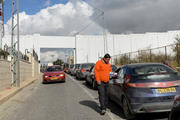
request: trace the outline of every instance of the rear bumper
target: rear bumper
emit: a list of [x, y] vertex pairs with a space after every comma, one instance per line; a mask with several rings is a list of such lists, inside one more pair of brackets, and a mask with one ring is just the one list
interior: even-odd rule
[[171, 109], [173, 105], [173, 101], [171, 102], [162, 102], [148, 103], [140, 103], [142, 104], [138, 103], [131, 103], [132, 112], [135, 113], [145, 113], [160, 112], [167, 112], [171, 111]]

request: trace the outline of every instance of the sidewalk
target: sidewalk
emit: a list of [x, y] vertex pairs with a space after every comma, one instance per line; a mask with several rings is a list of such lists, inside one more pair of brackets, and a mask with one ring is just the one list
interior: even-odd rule
[[20, 87], [11, 87], [5, 90], [1, 91], [0, 92], [0, 105], [6, 101], [10, 98], [15, 95], [24, 88], [33, 83], [34, 81], [39, 79], [39, 77], [35, 77], [37, 78], [33, 78], [22, 82]]

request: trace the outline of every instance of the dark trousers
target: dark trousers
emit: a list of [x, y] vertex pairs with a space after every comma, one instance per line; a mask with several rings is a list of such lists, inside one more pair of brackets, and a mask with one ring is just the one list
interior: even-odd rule
[[98, 85], [98, 90], [99, 98], [100, 106], [101, 110], [106, 110], [108, 103], [108, 88], [109, 84], [101, 81], [101, 85]]

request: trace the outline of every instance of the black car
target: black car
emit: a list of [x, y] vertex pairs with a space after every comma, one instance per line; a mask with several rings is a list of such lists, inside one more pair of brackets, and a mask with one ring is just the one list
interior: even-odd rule
[[178, 95], [176, 96], [175, 97], [173, 106], [169, 115], [169, 120], [180, 120], [180, 96]]
[[180, 77], [178, 73], [171, 68], [163, 64], [157, 63], [141, 63], [137, 64], [133, 64], [125, 65], [117, 69], [117, 78], [115, 79], [110, 80], [109, 84], [109, 88], [108, 92], [109, 98], [121, 106], [123, 109], [124, 114], [126, 118], [130, 118], [134, 116], [135, 114], [140, 113], [164, 112], [168, 112], [170, 111], [173, 104], [174, 96], [180, 94]]

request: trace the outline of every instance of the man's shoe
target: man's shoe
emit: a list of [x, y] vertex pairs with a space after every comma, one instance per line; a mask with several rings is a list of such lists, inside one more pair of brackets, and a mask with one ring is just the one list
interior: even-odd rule
[[101, 113], [101, 115], [104, 115], [106, 112], [106, 110], [102, 110]]

